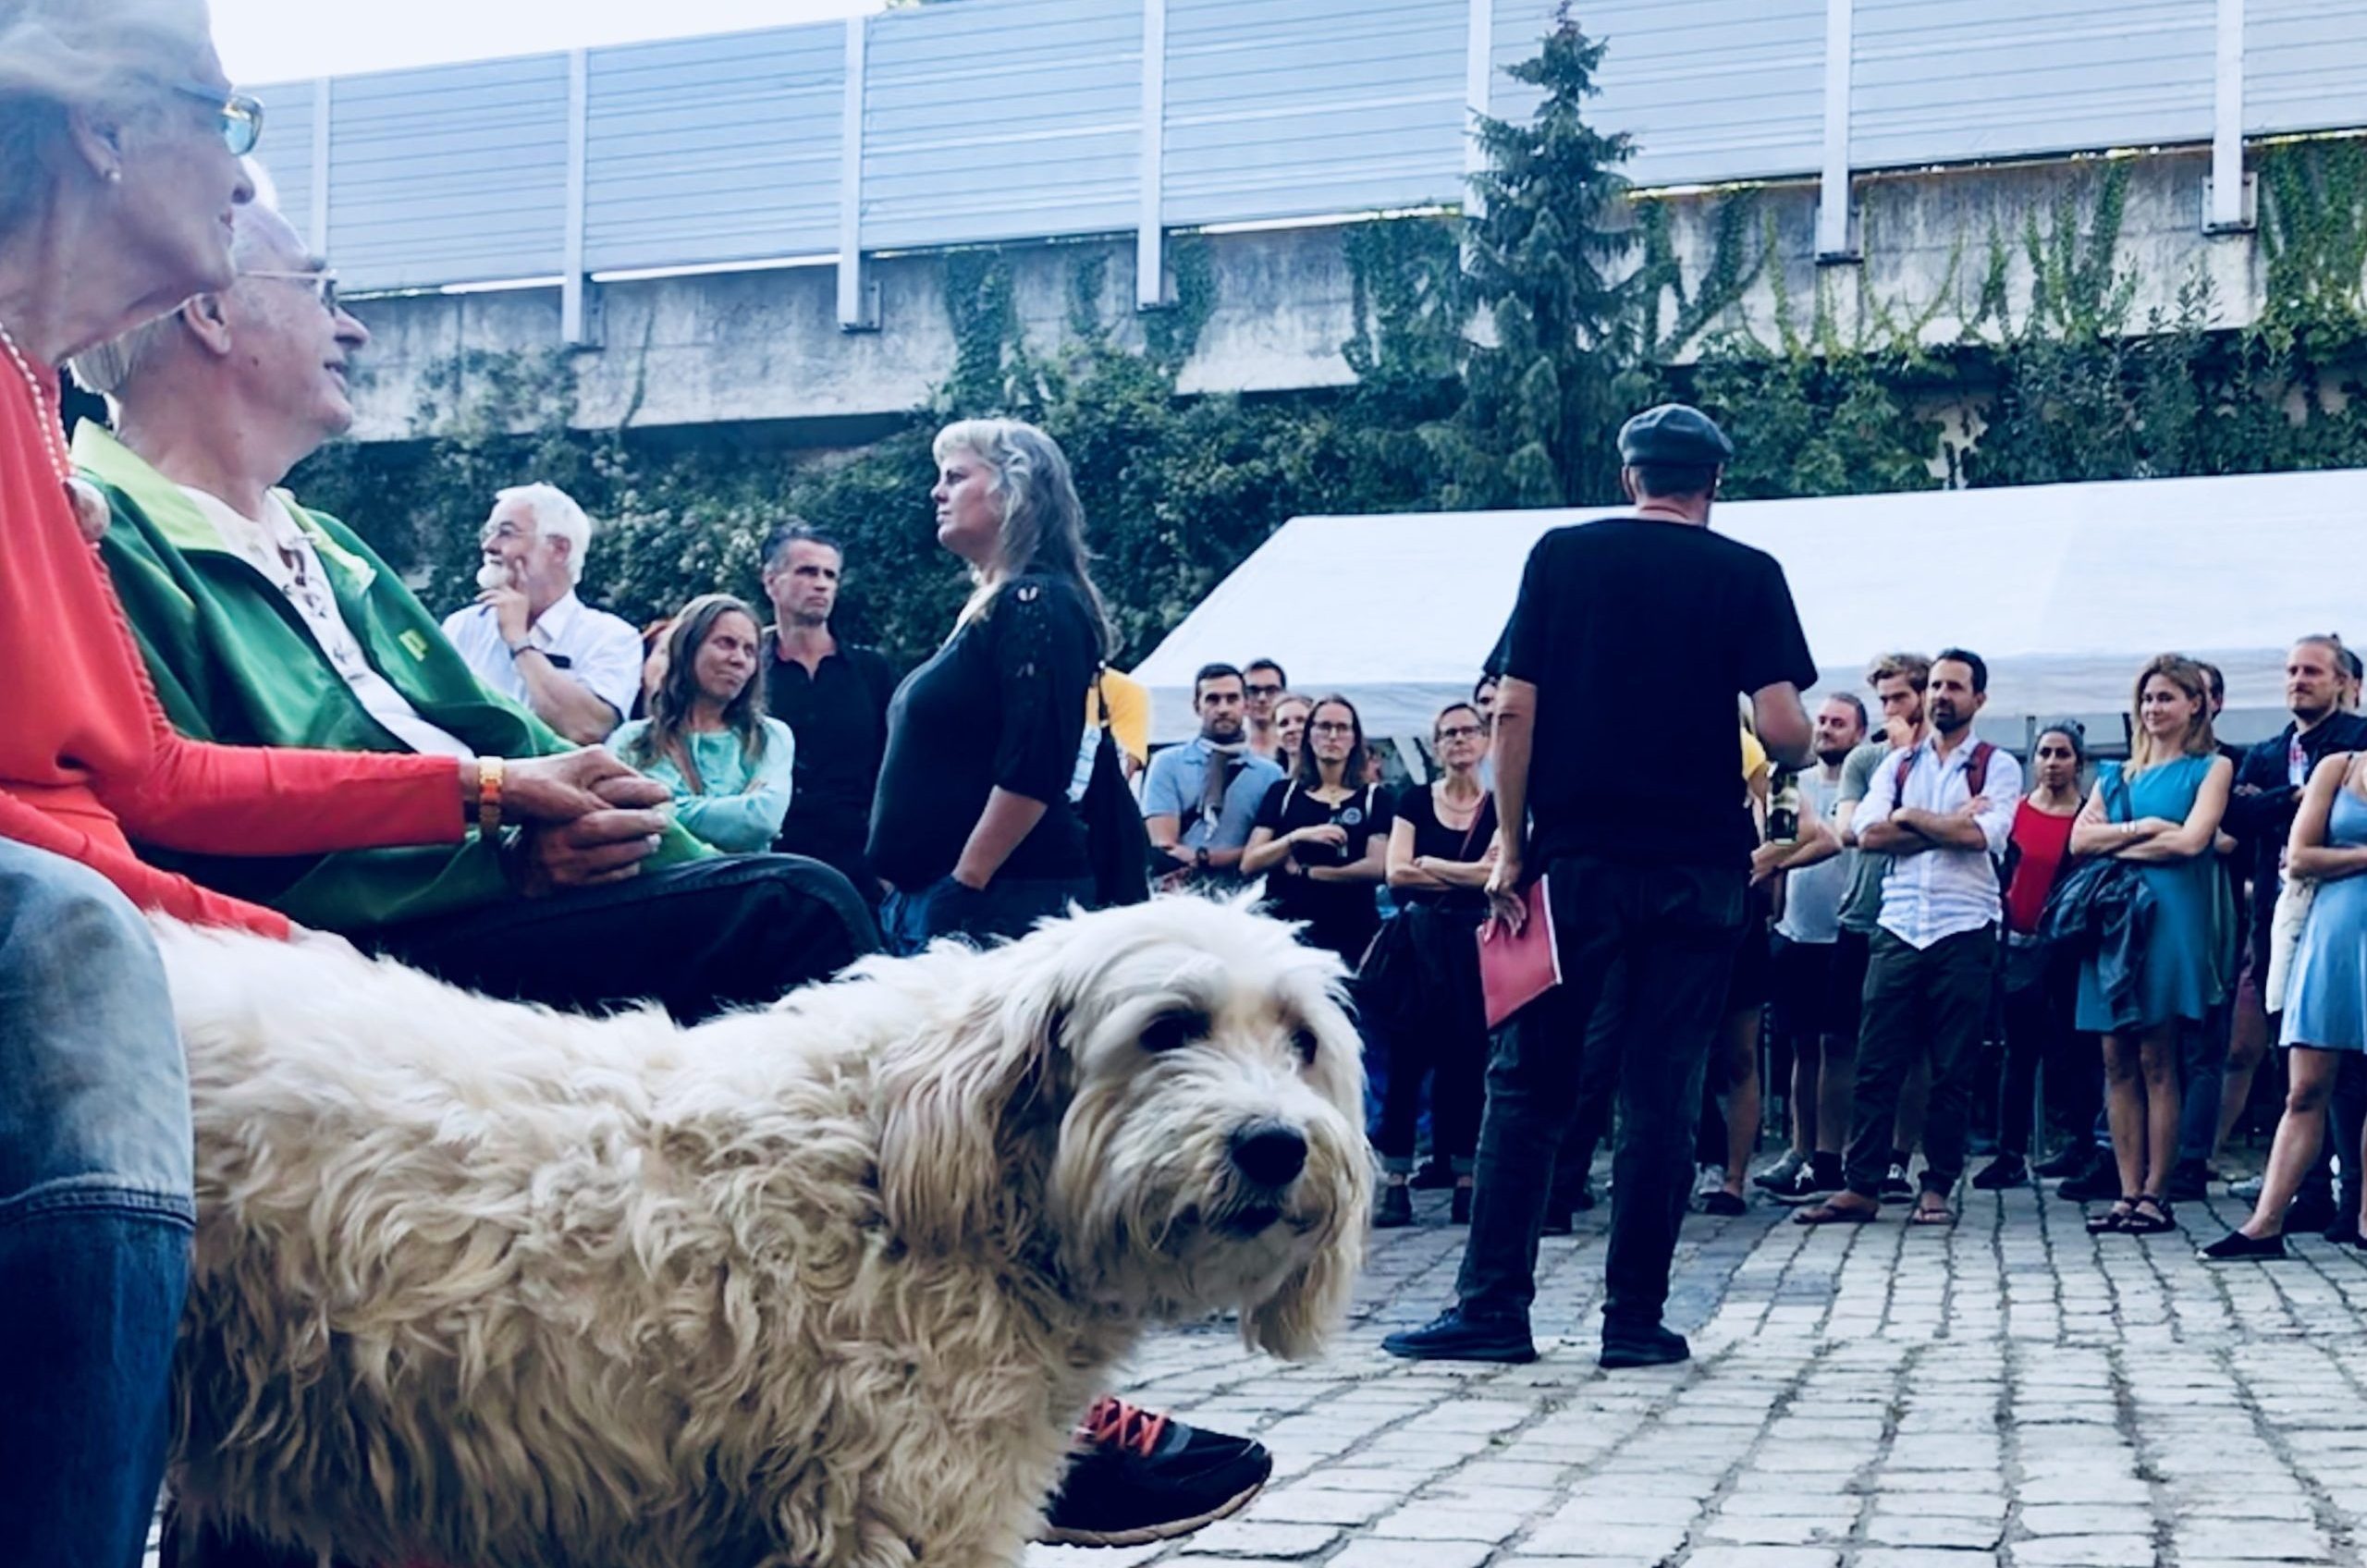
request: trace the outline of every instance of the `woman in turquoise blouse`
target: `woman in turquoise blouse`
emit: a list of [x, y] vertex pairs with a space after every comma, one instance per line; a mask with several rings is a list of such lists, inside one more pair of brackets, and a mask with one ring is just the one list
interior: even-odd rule
[[2076, 857], [2111, 856], [2134, 864], [2152, 896], [2154, 913], [2138, 966], [2134, 1002], [2117, 1013], [2107, 998], [2099, 962], [2092, 955], [2081, 962], [2076, 1010], [2077, 1028], [2103, 1035], [2106, 1068], [2108, 1120], [2124, 1196], [2105, 1214], [2090, 1220], [2089, 1231], [2146, 1235], [2174, 1229], [2165, 1190], [2176, 1158], [2180, 1119], [2177, 1043], [2180, 1029], [2200, 1027], [2225, 995], [2232, 954], [2233, 914], [2214, 849], [2232, 782], [2232, 765], [2216, 751], [2205, 674], [2189, 659], [2165, 654], [2147, 664], [2134, 692], [2137, 727], [2127, 765], [2106, 765], [2072, 830], [2068, 847]]
[[664, 673], [650, 699], [650, 717], [621, 726], [608, 742], [623, 760], [670, 787], [682, 827], [704, 841], [728, 853], [767, 851], [779, 834], [791, 801], [794, 740], [787, 725], [767, 716], [757, 618], [744, 601], [717, 593], [694, 599], [676, 618], [666, 640]]

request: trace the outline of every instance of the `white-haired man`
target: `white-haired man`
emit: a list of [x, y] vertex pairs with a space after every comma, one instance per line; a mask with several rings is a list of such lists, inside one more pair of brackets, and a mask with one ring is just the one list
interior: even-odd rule
[[643, 651], [639, 636], [628, 621], [584, 605], [577, 594], [593, 528], [582, 508], [558, 487], [538, 483], [501, 490], [482, 532], [481, 594], [476, 603], [448, 617], [442, 629], [488, 686], [523, 704], [558, 733], [580, 744], [598, 743], [628, 716], [641, 680]]

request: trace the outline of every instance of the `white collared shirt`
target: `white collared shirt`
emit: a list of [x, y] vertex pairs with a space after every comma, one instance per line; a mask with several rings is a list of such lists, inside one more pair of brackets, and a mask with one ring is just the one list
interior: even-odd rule
[[[540, 615], [528, 629], [527, 641], [560, 664], [560, 672], [584, 687], [612, 709], [611, 730], [630, 713], [641, 685], [643, 649], [638, 632], [623, 619], [585, 606], [572, 591]], [[441, 629], [486, 686], [523, 705], [531, 705], [529, 690], [500, 634], [495, 612], [487, 606], [471, 605], [447, 618]]]
[[276, 494], [266, 494], [266, 517], [251, 520], [215, 496], [186, 484], [180, 487], [233, 550], [256, 568], [296, 610], [326, 658], [370, 716], [403, 744], [417, 753], [471, 759], [474, 753], [462, 741], [426, 719], [371, 662], [345, 619], [316, 547]]
[[[2000, 921], [2002, 907], [1994, 857], [2005, 854], [2017, 806], [2023, 793], [2021, 765], [2003, 748], [1992, 750], [1981, 791], [1989, 805], [1977, 818], [1986, 849], [1933, 848], [1918, 853], [1892, 855], [1883, 884], [1880, 925], [1917, 949]], [[1860, 838], [1867, 827], [1887, 820], [1901, 806], [1943, 815], [1961, 809], [1972, 797], [1968, 771], [1977, 743], [1968, 737], [1943, 761], [1929, 736], [1907, 753], [1893, 752], [1881, 760], [1851, 824]], [[1901, 800], [1897, 783], [1902, 753], [1912, 760]]]

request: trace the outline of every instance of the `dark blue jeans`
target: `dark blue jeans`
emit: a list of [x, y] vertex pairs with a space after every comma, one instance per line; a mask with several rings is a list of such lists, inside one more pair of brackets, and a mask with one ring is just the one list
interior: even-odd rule
[[156, 952], [143, 919], [112, 886], [80, 864], [0, 839], [0, 1556], [25, 1568], [132, 1568], [141, 1560], [165, 1462], [169, 1367], [186, 1284], [193, 1221], [191, 1132], [185, 1064]]
[[1723, 1005], [1726, 980], [1744, 925], [1745, 876], [1740, 868], [1633, 865], [1577, 856], [1553, 861], [1547, 869], [1564, 980], [1494, 1039], [1478, 1152], [1472, 1229], [1456, 1286], [1462, 1311], [1474, 1317], [1525, 1318], [1535, 1297], [1535, 1260], [1556, 1152], [1576, 1110], [1590, 1028], [1613, 973], [1620, 974], [1623, 1002], [1614, 1030], [1596, 1045], [1615, 1066], [1618, 1117], [1606, 1275], [1605, 1333], [1657, 1325], [1667, 1296], [1670, 1268], [1688, 1196], [1689, 1157], [1705, 1062]]
[[1072, 904], [1091, 908], [1096, 891], [1092, 877], [1034, 879], [996, 878], [985, 889], [970, 889], [948, 876], [914, 893], [892, 888], [883, 898], [878, 917], [886, 950], [901, 957], [917, 953], [939, 937], [957, 937], [977, 944], [1022, 937], [1040, 920], [1065, 913]]

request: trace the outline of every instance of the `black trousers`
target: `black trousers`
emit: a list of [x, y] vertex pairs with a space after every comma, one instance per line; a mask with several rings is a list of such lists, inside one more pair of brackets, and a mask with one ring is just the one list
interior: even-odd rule
[[863, 900], [843, 875], [816, 861], [779, 853], [719, 857], [543, 899], [509, 900], [456, 917], [417, 922], [362, 935], [361, 944], [470, 989], [572, 1011], [597, 1011], [653, 999], [686, 1023], [732, 1007], [768, 1004], [804, 984], [821, 980], [880, 947], [877, 927]]
[[1601, 1044], [1615, 1056], [1619, 1119], [1606, 1271], [1606, 1332], [1658, 1323], [1667, 1294], [1669, 1269], [1687, 1199], [1688, 1155], [1703, 1069], [1723, 1007], [1727, 974], [1743, 928], [1745, 876], [1740, 868], [1632, 865], [1577, 856], [1553, 860], [1547, 869], [1564, 981], [1497, 1036], [1490, 1065], [1478, 1157], [1472, 1228], [1457, 1284], [1462, 1310], [1474, 1317], [1525, 1317], [1534, 1298], [1537, 1246], [1558, 1145], [1574, 1120], [1590, 1029], [1614, 969], [1623, 978], [1619, 1028]]
[[1997, 1108], [1998, 1143], [2002, 1154], [2028, 1157], [2034, 1146], [2033, 1096], [2042, 1067], [2050, 1111], [2066, 1125], [2085, 1131], [2098, 1109], [2102, 1090], [2100, 1046], [2093, 1037], [2076, 1034], [2072, 1023], [2076, 996], [2077, 964], [2044, 950], [2027, 952], [2008, 949], [2005, 959], [2008, 982], [2004, 998], [2005, 1056]]
[[1889, 1164], [1900, 1091], [1916, 1064], [1929, 1056], [1932, 1087], [1922, 1140], [1928, 1166], [1921, 1178], [1924, 1191], [1951, 1192], [1963, 1170], [1971, 1104], [1970, 1078], [1995, 986], [1998, 944], [1994, 925], [1986, 925], [1916, 949], [1886, 929], [1873, 936], [1864, 989], [1853, 1114], [1854, 1131], [1845, 1159], [1845, 1182], [1850, 1193], [1875, 1199]]

